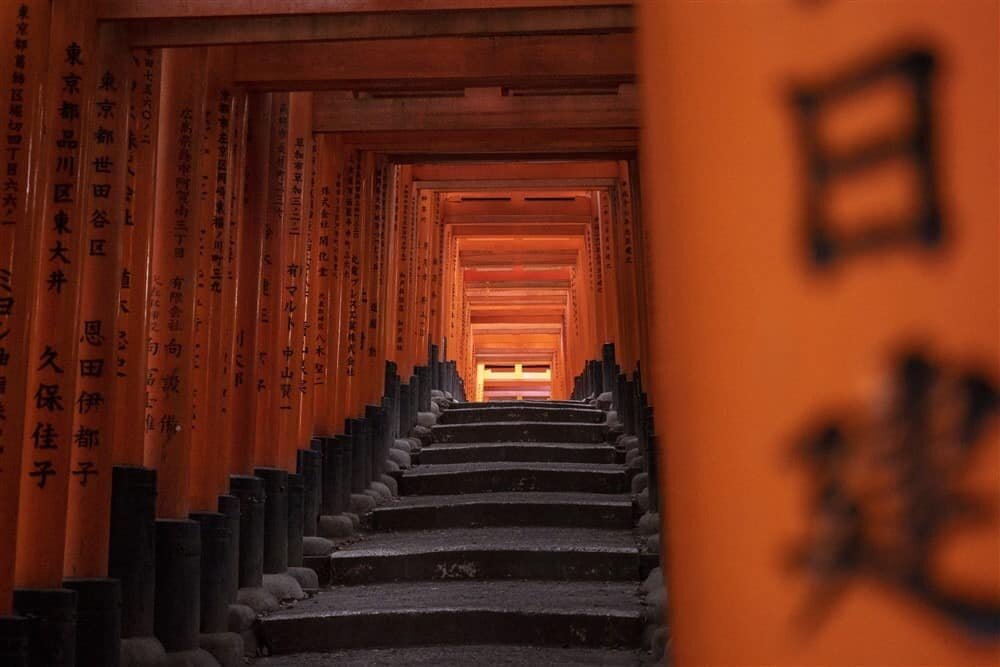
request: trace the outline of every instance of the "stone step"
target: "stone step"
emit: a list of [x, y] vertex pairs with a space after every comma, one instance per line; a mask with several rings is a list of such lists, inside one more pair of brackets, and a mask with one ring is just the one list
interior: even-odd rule
[[588, 403], [580, 401], [558, 401], [524, 400], [521, 401], [511, 400], [505, 401], [473, 402], [456, 402], [451, 404], [450, 409], [459, 409], [493, 407], [521, 407], [519, 406], [539, 407], [592, 408]]
[[400, 479], [399, 490], [401, 495], [438, 495], [506, 491], [569, 491], [599, 493], [624, 493], [629, 490], [626, 470], [621, 465], [611, 464], [490, 462], [453, 464], [420, 465], [404, 472]]
[[634, 510], [630, 496], [623, 494], [585, 493], [498, 492], [494, 493], [471, 493], [463, 495], [429, 495], [402, 497], [397, 504], [376, 508], [370, 517], [373, 530], [421, 530], [425, 529], [490, 526], [539, 526], [564, 527], [631, 528], [634, 521]]
[[542, 646], [588, 647], [607, 646], [638, 646], [642, 628], [641, 607], [635, 582], [456, 581], [440, 583], [419, 582], [333, 587], [295, 605], [260, 619], [262, 638], [273, 654], [326, 651], [355, 648], [453, 644], [515, 643]]
[[432, 427], [432, 437], [435, 442], [444, 443], [508, 442], [601, 443], [606, 441], [607, 427], [603, 424], [598, 424], [571, 422], [546, 422], [526, 421], [524, 422], [489, 422], [436, 425]]
[[606, 463], [616, 463], [616, 451], [614, 447], [606, 444], [570, 443], [443, 443], [423, 448], [419, 454], [419, 464], [443, 464], [448, 463], [514, 461]]
[[573, 667], [577, 666], [634, 667], [641, 664], [644, 655], [635, 650], [600, 648], [570, 648], [539, 646], [502, 645], [427, 646], [342, 650], [325, 653], [295, 654], [262, 658], [253, 662], [256, 667], [327, 667], [334, 664], [340, 667], [398, 667], [403, 664], [412, 667], [466, 666], [477, 665], [493, 667], [515, 667], [538, 666]]
[[472, 529], [450, 529], [374, 534], [331, 555], [331, 580], [334, 585], [353, 585], [402, 581], [474, 580], [510, 579], [638, 581], [640, 573], [639, 552], [632, 531], [570, 528], [512, 527]]
[[443, 412], [438, 420], [437, 424], [457, 424], [491, 422], [566, 422], [600, 424], [606, 420], [606, 412], [592, 408], [571, 408], [559, 406], [529, 405], [497, 406], [487, 403], [484, 407], [466, 408], [451, 408]]

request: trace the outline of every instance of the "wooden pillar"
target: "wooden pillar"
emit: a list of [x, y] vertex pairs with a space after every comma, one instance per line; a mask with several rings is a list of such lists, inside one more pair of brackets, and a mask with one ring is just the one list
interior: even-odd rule
[[278, 344], [282, 322], [281, 313], [281, 268], [283, 264], [285, 197], [285, 189], [288, 125], [288, 93], [270, 93], [270, 134], [268, 155], [267, 202], [263, 234], [263, 247], [260, 266], [256, 350], [255, 356], [257, 392], [254, 462], [256, 466], [280, 467], [280, 420], [278, 416], [282, 361]]
[[361, 152], [359, 164], [359, 177], [356, 183], [355, 200], [355, 218], [358, 232], [357, 257], [357, 277], [359, 290], [355, 315], [354, 373], [351, 379], [351, 415], [363, 416], [366, 403], [371, 400], [371, 391], [375, 378], [382, 378], [381, 372], [374, 372], [371, 342], [373, 331], [371, 325], [371, 306], [375, 305], [377, 232], [373, 215], [374, 183], [375, 168], [374, 155], [369, 151]]
[[376, 162], [374, 170], [375, 176], [373, 191], [372, 221], [374, 246], [372, 255], [374, 283], [368, 307], [368, 344], [369, 372], [372, 379], [367, 400], [369, 404], [380, 404], [382, 396], [386, 388], [384, 375], [385, 363], [388, 357], [385, 332], [388, 326], [389, 278], [391, 272], [390, 267], [389, 206], [392, 189], [392, 169], [383, 162]]
[[227, 242], [229, 221], [233, 94], [232, 81], [233, 49], [217, 47], [209, 50], [206, 67], [208, 72], [202, 118], [200, 148], [196, 163], [198, 205], [194, 228], [197, 236], [197, 278], [195, 285], [194, 329], [192, 363], [192, 468], [191, 509], [195, 512], [215, 512], [219, 496], [228, 489], [229, 458], [223, 435], [226, 424], [223, 418], [222, 395], [219, 388], [228, 382], [224, 372], [226, 346], [223, 340], [223, 326], [228, 311], [223, 300], [225, 277], [228, 270]]
[[619, 272], [621, 289], [619, 307], [623, 321], [628, 324], [622, 328], [622, 340], [616, 344], [616, 352], [623, 368], [630, 372], [634, 369], [638, 359], [639, 302], [637, 298], [639, 287], [635, 224], [631, 185], [627, 162], [619, 160], [618, 165], [619, 176], [617, 185], [614, 189], [615, 201], [617, 264], [620, 268]]
[[256, 286], [256, 267], [253, 261], [249, 262], [248, 275], [243, 273], [245, 266], [243, 259], [246, 253], [255, 261], [259, 256], [259, 248], [244, 246], [244, 228], [248, 226], [244, 209], [246, 196], [245, 187], [247, 168], [248, 93], [243, 90], [235, 90], [232, 96], [227, 177], [226, 234], [224, 240], [225, 266], [222, 279], [221, 314], [221, 331], [219, 343], [222, 347], [222, 366], [219, 382], [212, 389], [218, 395], [220, 415], [223, 421], [219, 444], [226, 462], [218, 467], [222, 477], [218, 480], [224, 490], [229, 488], [229, 474], [244, 474], [250, 471], [245, 464], [245, 452], [252, 452], [253, 443], [236, 437], [237, 431], [245, 438], [243, 422], [252, 423], [252, 400], [238, 400], [246, 394], [237, 395], [241, 390], [245, 391], [246, 349], [245, 332], [240, 324], [241, 299], [254, 298], [239, 289], [245, 284]]
[[309, 446], [310, 439], [315, 433], [315, 402], [318, 373], [324, 369], [317, 367], [316, 344], [317, 340], [316, 331], [319, 302], [320, 286], [317, 275], [320, 231], [317, 207], [317, 175], [318, 161], [315, 135], [310, 132], [305, 167], [308, 171], [308, 185], [305, 192], [307, 211], [305, 218], [305, 228], [306, 242], [303, 269], [304, 286], [303, 291], [304, 306], [302, 340], [301, 379], [300, 390], [302, 397], [298, 418], [298, 443], [304, 448]]
[[41, 225], [32, 224], [33, 214], [42, 202], [32, 195], [39, 175], [39, 154], [47, 151], [51, 142], [43, 142], [39, 104], [45, 78], [49, 28], [49, 3], [36, 0], [4, 6], [0, 15], [0, 100], [7, 129], [2, 140], [3, 190], [0, 196], [0, 357], [0, 524], [0, 544], [6, 545], [0, 552], [0, 616], [11, 613], [14, 576], [25, 413], [23, 403], [27, 394], [26, 378], [31, 361], [28, 346], [35, 281], [42, 278], [35, 269], [33, 255]]
[[416, 334], [413, 339], [414, 348], [413, 353], [416, 365], [425, 365], [427, 361], [427, 351], [430, 331], [429, 310], [433, 269], [432, 264], [433, 227], [435, 212], [435, 197], [433, 192], [423, 189], [419, 193], [416, 221], [417, 226], [415, 251], [416, 269], [416, 290], [413, 303], [415, 311]]
[[344, 228], [341, 236], [342, 250], [341, 276], [342, 280], [341, 314], [339, 327], [340, 355], [338, 366], [337, 397], [340, 421], [356, 414], [353, 401], [354, 377], [357, 371], [358, 337], [358, 310], [361, 297], [361, 232], [358, 200], [361, 187], [361, 161], [357, 151], [352, 150], [348, 153], [344, 171], [342, 202], [340, 206]]
[[[605, 292], [603, 263], [601, 251], [600, 212], [600, 201], [599, 194], [596, 190], [591, 192], [591, 221], [585, 234], [587, 240], [589, 252], [588, 257], [593, 283], [594, 317], [598, 344], [610, 341], [607, 327], [607, 320], [604, 314]], [[574, 367], [569, 370], [574, 374], [580, 372], [580, 369]]]
[[283, 243], [283, 254], [280, 267], [280, 314], [277, 328], [280, 377], [276, 417], [279, 421], [280, 452], [279, 457], [280, 467], [288, 471], [296, 470], [296, 449], [309, 443], [299, 443], [299, 421], [305, 378], [303, 374], [303, 336], [305, 304], [305, 253], [308, 236], [306, 227], [309, 211], [307, 196], [312, 173], [307, 158], [310, 154], [312, 141], [312, 93], [290, 93], [288, 107], [288, 136], [285, 160], [285, 202], [281, 232]]
[[239, 410], [238, 417], [234, 411], [230, 469], [235, 474], [251, 475], [253, 471], [257, 449], [264, 446], [256, 428], [258, 413], [261, 409], [258, 352], [258, 319], [263, 297], [261, 272], [264, 254], [268, 191], [269, 156], [271, 132], [271, 102], [269, 94], [253, 94], [247, 98], [244, 180], [241, 206], [244, 213], [238, 223], [238, 265], [236, 277], [236, 312], [233, 342], [233, 373], [231, 399], [234, 407]]
[[648, 1], [640, 4], [644, 211], [648, 225], [650, 357], [644, 375], [656, 413], [666, 516], [673, 661], [678, 664], [866, 664], [983, 665], [997, 660], [1000, 536], [997, 512], [966, 514], [966, 499], [982, 509], [1000, 506], [998, 411], [1000, 304], [1000, 129], [1000, 4], [988, 3], [696, 3]]
[[347, 158], [349, 154], [335, 139], [327, 138], [324, 147], [327, 153], [331, 171], [330, 179], [332, 196], [331, 220], [332, 230], [331, 234], [330, 303], [327, 382], [327, 398], [329, 409], [329, 420], [336, 433], [342, 433], [346, 410], [345, 384], [343, 380], [345, 352], [344, 339], [346, 321], [345, 304], [349, 283], [349, 269], [345, 268], [349, 262], [350, 231], [345, 214], [344, 200], [349, 163]]
[[148, 388], [146, 384], [147, 332], [149, 309], [148, 292], [154, 218], [162, 51], [147, 49], [132, 53], [129, 80], [128, 166], [125, 192], [126, 206], [121, 234], [122, 251], [115, 347], [116, 354], [115, 373], [119, 385], [115, 388], [115, 406], [114, 463], [141, 466], [144, 461], [145, 419]]
[[396, 193], [394, 234], [397, 238], [397, 260], [394, 267], [395, 273], [394, 315], [395, 323], [394, 349], [399, 368], [399, 373], [402, 378], [408, 378], [412, 372], [412, 359], [410, 355], [410, 345], [408, 337], [411, 335], [409, 301], [413, 286], [411, 281], [412, 247], [412, 232], [413, 224], [410, 201], [412, 186], [412, 166], [403, 164], [400, 168], [399, 183]]
[[604, 300], [603, 317], [605, 321], [606, 339], [602, 342], [617, 342], [621, 337], [620, 322], [618, 309], [619, 303], [619, 278], [615, 260], [614, 230], [610, 194], [607, 189], [598, 191], [599, 234], [600, 253], [602, 260], [602, 268]]
[[126, 214], [130, 61], [127, 50], [109, 27], [101, 30], [93, 87], [96, 91], [82, 140], [88, 144], [83, 172], [83, 239], [82, 276], [77, 335], [77, 393], [72, 430], [69, 498], [64, 573], [66, 577], [101, 577], [107, 575], [110, 526], [111, 474], [115, 446], [117, 382], [116, 369], [116, 317], [119, 311], [118, 292], [121, 281], [121, 257]]
[[48, 70], [45, 86], [44, 121], [48, 130], [42, 150], [42, 160], [36, 186], [40, 200], [35, 218], [41, 228], [31, 252], [37, 274], [30, 306], [32, 315], [27, 362], [28, 371], [24, 414], [15, 583], [21, 588], [54, 588], [62, 583], [68, 497], [73, 446], [73, 419], [77, 404], [77, 346], [80, 333], [77, 323], [86, 219], [83, 215], [84, 123], [93, 108], [96, 58], [94, 32], [87, 2], [70, 2], [54, 7], [48, 37]]
[[170, 49], [163, 52], [157, 164], [151, 276], [149, 290], [149, 325], [147, 369], [149, 400], [146, 416], [145, 466], [157, 469], [158, 480], [157, 513], [161, 518], [185, 519], [190, 511], [192, 376], [195, 296], [198, 262], [198, 184], [196, 178], [197, 160], [201, 145], [205, 95], [206, 49]]
[[318, 435], [334, 436], [339, 425], [334, 420], [335, 380], [334, 369], [337, 357], [337, 328], [335, 323], [339, 321], [338, 258], [339, 237], [336, 222], [337, 190], [336, 143], [331, 134], [316, 135], [314, 149], [317, 163], [314, 186], [316, 193], [313, 212], [314, 227], [310, 290], [310, 303], [316, 305], [311, 318], [313, 323], [310, 346], [313, 352], [313, 432]]

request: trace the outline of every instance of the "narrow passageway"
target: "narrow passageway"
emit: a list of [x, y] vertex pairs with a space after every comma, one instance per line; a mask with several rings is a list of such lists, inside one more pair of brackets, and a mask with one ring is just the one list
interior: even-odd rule
[[0, 3], [0, 469], [0, 667], [211, 667], [321, 665], [956, 665], [994, 664], [1000, 630], [1000, 531], [988, 508], [999, 504], [1000, 332], [1000, 0], [698, 2], [691, 0], [16, 0]]
[[[623, 452], [610, 443], [606, 413], [583, 402], [456, 403], [436, 397], [444, 409], [427, 445], [411, 452], [418, 464], [403, 472], [399, 480], [400, 502], [376, 508], [370, 516], [371, 532], [335, 551], [329, 561], [329, 588], [287, 610], [268, 614], [261, 623], [263, 639], [271, 652], [287, 657], [260, 660], [259, 665], [345, 664], [639, 664], [644, 615], [638, 585], [650, 561], [641, 557]], [[390, 652], [379, 647], [443, 646], [452, 647]]]

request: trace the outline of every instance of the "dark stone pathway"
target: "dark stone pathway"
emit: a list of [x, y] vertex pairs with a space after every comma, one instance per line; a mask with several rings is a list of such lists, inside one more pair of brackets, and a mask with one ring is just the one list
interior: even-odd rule
[[366, 520], [372, 532], [335, 552], [329, 559], [328, 586], [309, 599], [261, 619], [262, 636], [273, 655], [256, 663], [260, 665], [632, 665], [645, 661], [639, 649], [645, 618], [638, 587], [645, 570], [632, 528], [635, 516], [628, 490], [629, 477], [614, 447], [605, 441], [604, 413], [579, 403], [465, 404], [446, 410], [432, 430], [434, 443], [413, 457], [421, 463], [402, 473], [399, 486], [403, 498], [375, 510]]

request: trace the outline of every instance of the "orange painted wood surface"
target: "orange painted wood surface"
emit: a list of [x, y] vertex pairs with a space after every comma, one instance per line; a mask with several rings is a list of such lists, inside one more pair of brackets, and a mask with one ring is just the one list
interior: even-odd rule
[[[649, 363], [643, 366], [655, 408], [666, 475], [663, 485], [674, 660], [679, 664], [985, 665], [997, 662], [997, 646], [948, 609], [951, 602], [1000, 600], [1000, 532], [995, 511], [979, 522], [921, 521], [921, 547], [906, 516], [932, 505], [935, 517], [947, 512], [940, 491], [974, 495], [986, 507], [1000, 506], [1000, 446], [995, 423], [961, 441], [949, 416], [968, 403], [948, 390], [950, 379], [970, 371], [995, 388], [1000, 364], [1000, 210], [998, 5], [994, 2], [947, 3], [685, 3], [650, 1], [640, 4], [641, 54], [644, 76], [643, 208], [649, 255]], [[933, 150], [926, 159], [917, 147], [823, 179], [816, 159], [855, 155], [890, 136], [908, 145], [922, 123], [930, 124], [917, 141]], [[942, 242], [914, 231], [928, 200], [943, 229]], [[798, 453], [829, 428], [843, 435], [839, 445], [817, 446], [811, 458]], [[924, 180], [904, 189], [886, 184], [899, 164]], [[906, 355], [916, 376], [928, 367], [927, 385], [900, 381], [899, 362]], [[809, 243], [817, 210], [834, 253]], [[837, 507], [851, 507], [847, 525], [818, 503], [838, 491]], [[851, 245], [850, 240], [870, 223], [885, 242]], [[968, 452], [958, 469], [935, 457], [955, 447]], [[815, 108], [796, 108], [792, 92], [814, 90]], [[920, 397], [919, 409], [899, 407], [902, 396]], [[884, 539], [901, 546], [889, 567]], [[925, 88], [920, 73], [919, 64], [934, 64]], [[858, 554], [858, 561], [836, 560], [843, 553]], [[802, 114], [818, 118], [811, 132]], [[912, 570], [914, 554], [929, 558]], [[857, 540], [844, 552], [845, 534]]]
[[84, 151], [82, 202], [83, 243], [81, 288], [77, 332], [77, 399], [72, 428], [71, 482], [69, 488], [64, 573], [68, 577], [98, 577], [107, 575], [110, 528], [111, 475], [115, 449], [116, 419], [114, 408], [119, 384], [116, 371], [116, 321], [120, 308], [117, 295], [121, 282], [123, 236], [126, 222], [127, 198], [129, 92], [130, 59], [122, 43], [107, 29], [100, 34], [94, 56], [93, 107], [85, 122], [84, 136], [90, 147]]
[[162, 53], [158, 51], [144, 50], [131, 52], [128, 84], [129, 88], [128, 159], [125, 200], [125, 221], [122, 227], [122, 251], [115, 347], [116, 356], [115, 371], [118, 382], [115, 392], [115, 443], [114, 460], [116, 464], [143, 465], [146, 418], [146, 376], [148, 321], [150, 306], [148, 294], [154, 218]]
[[11, 613], [14, 582], [25, 418], [23, 404], [27, 395], [30, 326], [33, 318], [32, 300], [35, 293], [34, 283], [39, 277], [33, 257], [40, 225], [30, 224], [37, 206], [42, 205], [30, 186], [39, 173], [39, 153], [45, 153], [39, 108], [46, 71], [50, 14], [47, 2], [31, 1], [3, 7], [0, 23], [0, 91], [8, 131], [3, 138], [5, 186], [0, 212], [0, 333], [3, 337], [0, 346], [0, 381], [4, 390], [0, 393], [0, 509], [0, 543], [7, 546], [0, 550], [0, 615]]
[[198, 266], [198, 246], [199, 184], [197, 178], [204, 123], [207, 52], [203, 49], [165, 51], [162, 62], [159, 139], [161, 148], [157, 154], [157, 175], [149, 300], [150, 307], [147, 370], [149, 397], [146, 420], [145, 466], [157, 468], [157, 514], [166, 518], [186, 518], [191, 508], [193, 372], [196, 285]]
[[72, 474], [73, 422], [78, 406], [77, 374], [78, 310], [81, 289], [85, 218], [83, 212], [84, 126], [93, 106], [93, 84], [96, 66], [94, 27], [86, 3], [71, 2], [54, 9], [50, 26], [43, 120], [50, 129], [42, 147], [36, 215], [42, 226], [31, 251], [37, 276], [31, 301], [33, 314], [27, 363], [28, 369], [21, 472], [15, 581], [18, 587], [54, 587], [62, 582], [69, 483], [78, 476]]

